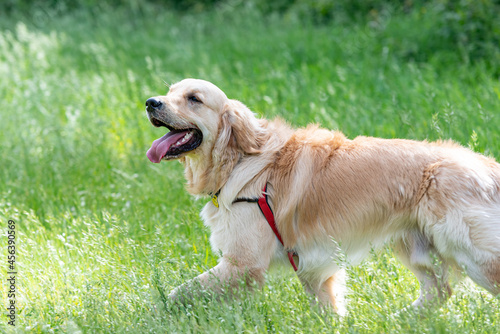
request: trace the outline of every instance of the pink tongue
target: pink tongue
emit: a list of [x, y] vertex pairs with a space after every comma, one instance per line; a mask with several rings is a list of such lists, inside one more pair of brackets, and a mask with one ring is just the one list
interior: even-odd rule
[[188, 131], [183, 131], [179, 132], [170, 132], [165, 135], [157, 140], [153, 141], [151, 148], [147, 152], [147, 156], [151, 162], [155, 163], [159, 163], [166, 154], [170, 147], [183, 137], [185, 136]]

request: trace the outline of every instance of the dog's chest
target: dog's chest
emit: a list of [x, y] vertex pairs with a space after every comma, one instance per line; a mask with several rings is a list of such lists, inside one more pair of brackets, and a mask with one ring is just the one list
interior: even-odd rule
[[218, 209], [212, 202], [208, 202], [200, 213], [205, 225], [209, 227], [211, 231], [210, 241], [214, 252], [221, 252], [224, 254], [233, 254], [242, 252], [243, 249], [249, 252], [255, 252], [255, 247], [260, 244], [263, 237], [263, 232], [261, 227], [263, 218], [257, 206], [249, 203], [240, 203], [231, 207], [231, 211], [221, 206]]

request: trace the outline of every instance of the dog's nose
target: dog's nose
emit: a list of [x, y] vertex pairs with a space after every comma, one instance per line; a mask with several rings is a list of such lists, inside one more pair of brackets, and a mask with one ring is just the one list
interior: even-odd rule
[[147, 111], [151, 112], [158, 109], [162, 106], [162, 102], [154, 98], [149, 98], [146, 102], [146, 107]]

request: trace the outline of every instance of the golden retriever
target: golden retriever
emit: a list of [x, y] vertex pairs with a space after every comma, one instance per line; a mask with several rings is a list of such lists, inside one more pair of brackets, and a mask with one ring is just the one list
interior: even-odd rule
[[[177, 159], [184, 165], [188, 189], [192, 194], [212, 197], [201, 212], [204, 223], [212, 229], [210, 240], [214, 250], [223, 254], [218, 265], [172, 291], [170, 298], [183, 300], [205, 289], [222, 293], [224, 284], [236, 288], [242, 280], [250, 287], [263, 284], [265, 272], [274, 264], [283, 263], [289, 265], [286, 252], [294, 252], [290, 262], [297, 263], [297, 275], [307, 291], [314, 295], [321, 304], [332, 306], [335, 311], [343, 313], [342, 295], [344, 279], [342, 257], [350, 264], [358, 262], [372, 250], [391, 240], [400, 259], [418, 278], [421, 288], [420, 296], [412, 305], [421, 306], [433, 300], [443, 300], [452, 293], [446, 278], [448, 266], [461, 267], [475, 282], [495, 295], [500, 293], [500, 165], [491, 159], [475, 153], [450, 141], [422, 142], [408, 140], [361, 137], [349, 140], [341, 132], [325, 130], [314, 125], [295, 130], [279, 119], [271, 121], [258, 118], [241, 102], [230, 99], [217, 86], [202, 80], [186, 79], [171, 86], [167, 95], [150, 98], [146, 103], [147, 115], [154, 126], [167, 128], [171, 131], [153, 143], [146, 156], [153, 162]], [[277, 238], [258, 205], [250, 200], [262, 198], [266, 186], [266, 198], [274, 214], [277, 229], [282, 238], [283, 244]]]

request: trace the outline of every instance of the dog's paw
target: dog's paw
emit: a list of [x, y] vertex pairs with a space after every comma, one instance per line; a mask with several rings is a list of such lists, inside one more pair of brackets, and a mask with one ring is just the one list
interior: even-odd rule
[[345, 317], [347, 313], [347, 310], [344, 304], [345, 303], [340, 303], [338, 304], [337, 304], [335, 309], [334, 310], [337, 315], [341, 318]]

